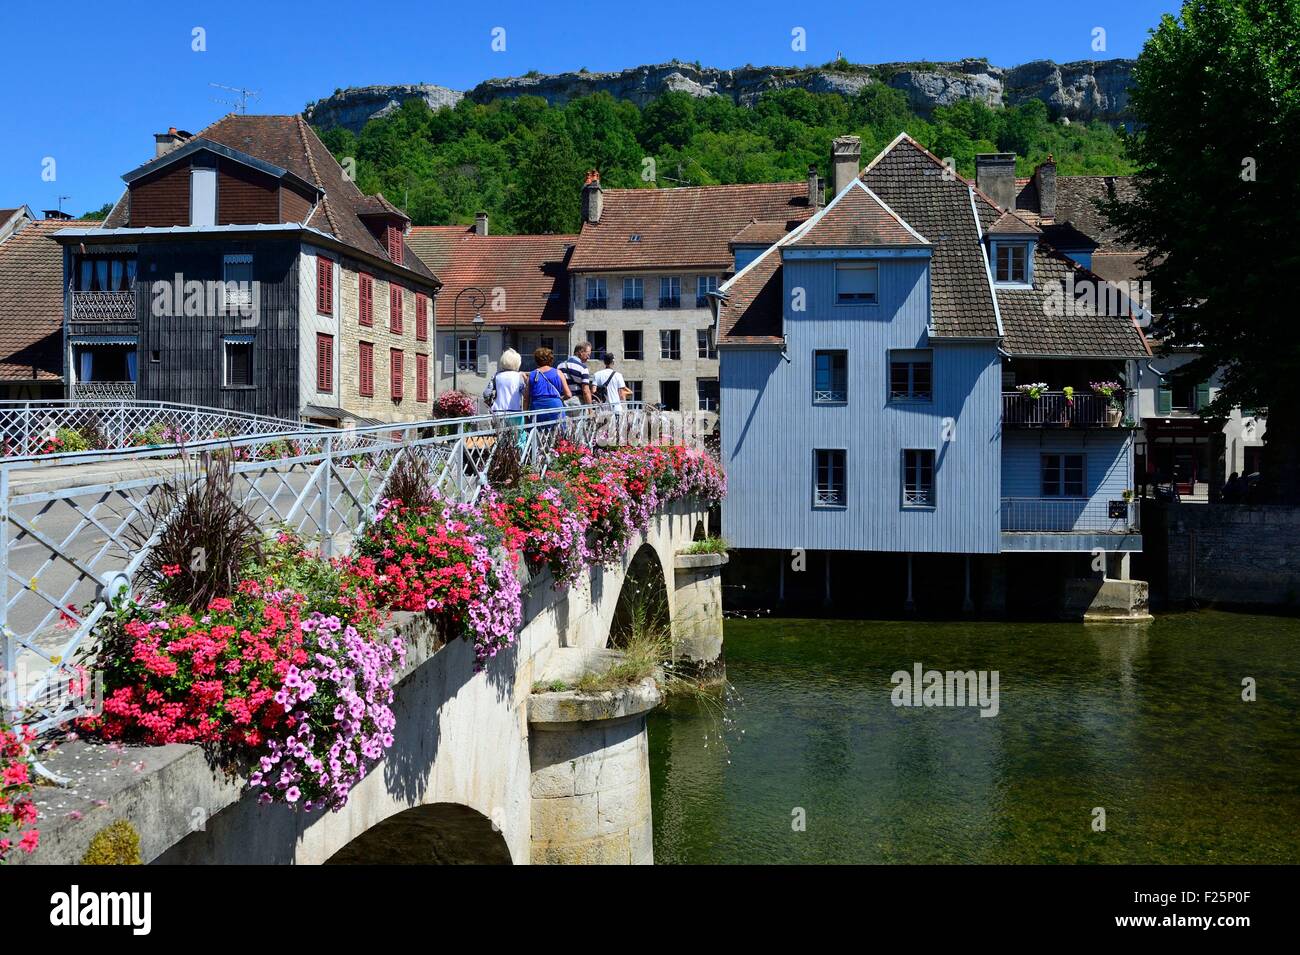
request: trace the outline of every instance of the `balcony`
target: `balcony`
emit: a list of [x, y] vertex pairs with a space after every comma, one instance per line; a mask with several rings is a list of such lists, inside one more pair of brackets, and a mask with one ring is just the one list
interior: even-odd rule
[[1034, 428], [1061, 428], [1072, 427], [1095, 428], [1118, 428], [1126, 417], [1132, 418], [1131, 410], [1132, 396], [1130, 395], [1125, 407], [1113, 407], [1107, 398], [1094, 394], [1074, 394], [1070, 399], [1062, 392], [1044, 392], [1037, 398], [1018, 392], [1003, 392], [1003, 422], [1004, 426]]
[[136, 383], [131, 381], [92, 381], [88, 382], [74, 382], [72, 386], [72, 398], [77, 399], [120, 400], [134, 400], [136, 396]]
[[1108, 500], [1091, 498], [1035, 498], [1005, 497], [1001, 500], [1001, 528], [1003, 532], [1020, 533], [1077, 534], [1108, 534], [1125, 535], [1138, 533], [1140, 529], [1139, 506], [1136, 500]]
[[117, 291], [87, 291], [73, 290], [71, 294], [72, 320], [79, 322], [134, 322], [136, 317], [135, 294], [133, 290]]

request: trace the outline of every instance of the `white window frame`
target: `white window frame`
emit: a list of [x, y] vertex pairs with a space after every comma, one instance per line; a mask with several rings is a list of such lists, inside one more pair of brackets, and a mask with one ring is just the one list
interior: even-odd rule
[[[835, 278], [836, 304], [842, 306], [873, 306], [879, 304], [879, 268], [877, 263], [864, 261], [848, 261], [834, 263]], [[842, 290], [842, 279], [853, 273], [871, 274], [874, 279], [874, 287], [869, 297], [846, 297], [866, 294]]]
[[[585, 307], [591, 309], [602, 309], [607, 308], [608, 300], [607, 282], [605, 278], [599, 277], [588, 277], [585, 281], [585, 288], [586, 294]], [[599, 294], [593, 295], [593, 291]]]
[[698, 276], [697, 279], [696, 303], [697, 307], [708, 307], [707, 297], [710, 292], [716, 292], [719, 284], [717, 276]]
[[[816, 509], [845, 509], [848, 503], [847, 463], [847, 448], [817, 448], [813, 450], [812, 473], [812, 506]], [[821, 463], [819, 455], [827, 454], [827, 476], [826, 489], [823, 490], [821, 482]], [[839, 483], [840, 487], [839, 494], [835, 493], [835, 455], [838, 455], [840, 475]]]
[[[659, 305], [661, 309], [681, 308], [681, 281], [679, 276], [660, 276]], [[676, 304], [668, 304], [674, 301]], [[667, 288], [667, 294], [664, 293]]]
[[[225, 336], [222, 342], [222, 387], [229, 389], [247, 389], [256, 387], [256, 357], [254, 336]], [[230, 377], [229, 349], [231, 345], [247, 345], [249, 349], [249, 380], [248, 384], [232, 383]]]
[[[636, 309], [644, 308], [644, 280], [639, 277], [623, 277], [621, 305], [623, 308]], [[635, 290], [636, 294], [630, 296], [629, 288]]]
[[[252, 253], [223, 254], [222, 271], [222, 298], [224, 309], [228, 312], [252, 307], [253, 257]], [[242, 279], [232, 279], [229, 275], [229, 270], [232, 265], [247, 265], [249, 288], [246, 293], [229, 288], [230, 282], [238, 282]]]
[[455, 355], [456, 367], [459, 372], [472, 372], [477, 373], [478, 363], [478, 341], [476, 336], [458, 336], [455, 343], [456, 347]]
[[661, 352], [661, 360], [671, 360], [675, 361], [681, 359], [681, 335], [679, 329], [661, 329], [659, 333]]
[[[934, 449], [913, 448], [903, 450], [901, 454], [902, 473], [901, 490], [903, 509], [933, 509], [937, 505], [937, 455]], [[925, 454], [929, 456], [929, 478], [928, 495], [923, 492], [921, 479], [923, 472], [922, 464]], [[909, 469], [908, 455], [918, 456]], [[909, 480], [917, 490], [909, 492], [908, 488]]]
[[[697, 410], [707, 412], [718, 412], [720, 408], [720, 391], [719, 378], [696, 378]], [[702, 386], [708, 383], [712, 384], [717, 392], [717, 397], [706, 399], [702, 393]]]
[[717, 360], [718, 356], [717, 346], [714, 337], [712, 328], [707, 329], [697, 329], [697, 358], [711, 360]]
[[[1015, 287], [1031, 287], [1032, 265], [1031, 243], [1026, 241], [1000, 241], [993, 242], [993, 268], [995, 284], [1000, 286]], [[1015, 262], [1013, 253], [1019, 252], [1022, 258], [1019, 264], [1023, 277], [1015, 277]], [[1006, 279], [1001, 277], [1002, 265], [1002, 257], [1005, 250], [1008, 254]]]
[[[932, 402], [934, 393], [933, 350], [923, 350], [927, 353], [922, 357], [921, 350], [894, 349], [889, 352], [889, 365], [887, 379], [888, 401], [892, 403], [917, 402]], [[908, 384], [906, 393], [899, 393], [894, 390], [893, 375], [894, 365], [906, 365], [908, 370]], [[915, 373], [917, 365], [923, 365], [929, 368], [929, 390], [926, 394], [916, 390]]]

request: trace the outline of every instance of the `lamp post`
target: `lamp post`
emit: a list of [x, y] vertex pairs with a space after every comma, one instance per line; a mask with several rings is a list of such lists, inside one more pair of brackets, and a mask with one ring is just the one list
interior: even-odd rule
[[470, 286], [461, 290], [454, 299], [453, 308], [453, 390], [457, 390], [459, 359], [459, 308], [462, 297], [469, 294], [469, 304], [474, 309], [475, 315], [472, 324], [475, 329], [475, 340], [477, 344], [483, 326], [485, 322], [481, 314], [481, 310], [486, 301], [486, 294], [481, 288]]

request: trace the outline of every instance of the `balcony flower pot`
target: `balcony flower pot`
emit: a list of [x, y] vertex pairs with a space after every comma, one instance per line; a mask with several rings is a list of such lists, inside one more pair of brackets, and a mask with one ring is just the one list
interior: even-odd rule
[[1107, 427], [1112, 428], [1118, 428], [1123, 418], [1123, 409], [1118, 407], [1108, 406], [1106, 409], [1106, 419]]

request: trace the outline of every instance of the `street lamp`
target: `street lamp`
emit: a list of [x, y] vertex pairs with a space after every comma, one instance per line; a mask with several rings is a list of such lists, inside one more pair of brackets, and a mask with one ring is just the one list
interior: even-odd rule
[[459, 357], [459, 308], [462, 297], [469, 293], [469, 304], [476, 311], [472, 323], [475, 330], [475, 336], [476, 346], [485, 322], [481, 314], [481, 310], [486, 301], [486, 294], [481, 288], [470, 286], [461, 290], [457, 295], [453, 304], [453, 390], [457, 390], [457, 375], [460, 362]]

